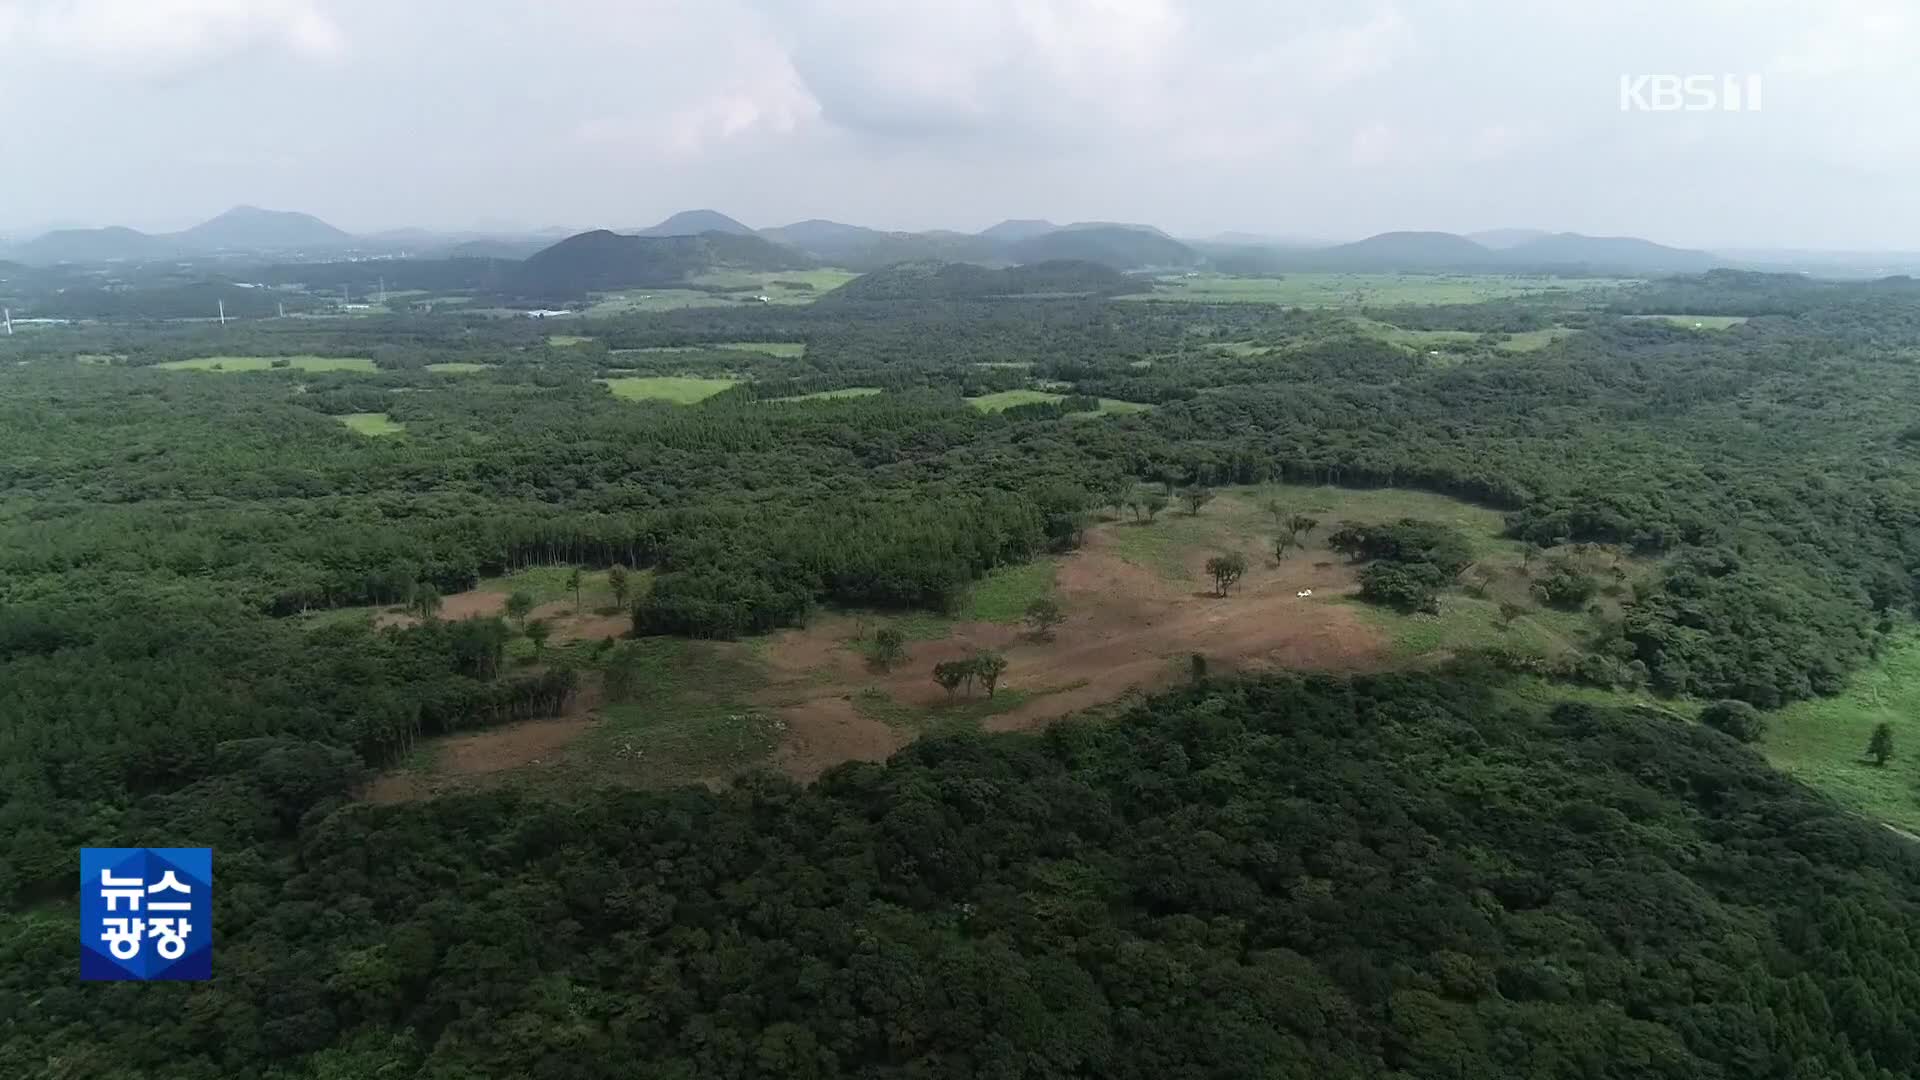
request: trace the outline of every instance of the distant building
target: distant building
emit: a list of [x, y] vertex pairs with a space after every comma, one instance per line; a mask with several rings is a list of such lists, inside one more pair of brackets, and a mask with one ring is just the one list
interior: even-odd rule
[[536, 319], [563, 316], [574, 314], [569, 310], [563, 309], [534, 309], [524, 312], [525, 317]]

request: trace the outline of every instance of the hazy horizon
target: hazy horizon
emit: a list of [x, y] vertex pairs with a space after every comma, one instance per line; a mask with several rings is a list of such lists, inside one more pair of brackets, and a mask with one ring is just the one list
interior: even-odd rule
[[[1920, 250], [1920, 211], [1903, 192], [1920, 159], [1920, 135], [1902, 114], [1920, 95], [1920, 11], [1889, 0], [1611, 5], [1607, 11], [1543, 10], [1517, 0], [1185, 5], [1163, 0], [951, 0], [907, 6], [867, 0], [715, 0], [705, 4], [584, 0], [539, 7], [423, 0], [398, 10], [366, 0], [0, 0], [1, 87], [15, 149], [0, 233], [108, 224], [171, 232], [240, 204], [308, 212], [347, 230], [644, 226], [682, 209], [712, 207], [758, 228], [817, 217], [882, 228], [977, 230], [1006, 217], [1143, 222], [1189, 238], [1234, 231], [1341, 241], [1390, 230], [1527, 228], [1638, 236], [1679, 247]], [[1766, 89], [1760, 112], [1622, 110], [1621, 75], [1758, 75]]]

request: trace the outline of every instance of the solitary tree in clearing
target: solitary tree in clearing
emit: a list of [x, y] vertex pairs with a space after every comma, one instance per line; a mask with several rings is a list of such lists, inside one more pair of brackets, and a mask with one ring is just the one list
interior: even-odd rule
[[1180, 496], [1190, 516], [1198, 516], [1202, 508], [1214, 498], [1214, 491], [1202, 485], [1194, 485], [1183, 490]]
[[971, 678], [971, 661], [947, 661], [936, 664], [933, 671], [933, 678], [951, 697], [960, 685]]
[[523, 590], [516, 590], [508, 596], [504, 606], [505, 612], [513, 621], [524, 629], [527, 617], [535, 606], [532, 596]]
[[1003, 675], [1008, 665], [1008, 661], [998, 653], [983, 651], [976, 656], [972, 662], [974, 673], [986, 687], [987, 693], [990, 698], [994, 696], [999, 678]]
[[1525, 608], [1521, 605], [1506, 601], [1501, 601], [1498, 607], [1500, 621], [1503, 629], [1510, 627], [1512, 623], [1525, 613]]
[[570, 570], [566, 583], [567, 587], [575, 595], [575, 611], [576, 615], [580, 613], [581, 605], [582, 575], [581, 571], [577, 566]]
[[1030, 636], [1036, 640], [1044, 641], [1053, 639], [1055, 628], [1066, 620], [1066, 616], [1058, 602], [1050, 597], [1040, 597], [1031, 602], [1026, 608], [1025, 619], [1030, 628]]
[[617, 606], [624, 608], [626, 603], [631, 584], [627, 569], [623, 566], [615, 565], [608, 570], [608, 583], [616, 602]]
[[1156, 515], [1168, 505], [1168, 496], [1161, 492], [1153, 491], [1144, 496], [1142, 503], [1146, 511], [1147, 518], [1149, 522], [1153, 521]]
[[881, 672], [889, 671], [906, 657], [905, 640], [904, 634], [896, 627], [883, 627], [875, 632], [869, 653], [871, 664]]
[[1283, 562], [1294, 543], [1292, 534], [1282, 533], [1274, 537], [1273, 544], [1274, 556], [1277, 562]]
[[552, 631], [551, 625], [544, 620], [534, 620], [526, 624], [524, 632], [534, 649], [534, 658], [536, 662], [541, 659]]
[[1300, 542], [1299, 537], [1303, 535], [1309, 536], [1319, 523], [1317, 519], [1306, 515], [1296, 514], [1289, 517], [1286, 524], [1290, 534], [1294, 536], [1296, 544]]
[[1866, 752], [1877, 766], [1883, 766], [1894, 754], [1893, 731], [1889, 722], [1881, 721], [1874, 729]]
[[1247, 568], [1247, 559], [1239, 551], [1209, 558], [1206, 564], [1206, 571], [1213, 578], [1217, 594], [1222, 597], [1228, 596], [1229, 588], [1243, 576]]

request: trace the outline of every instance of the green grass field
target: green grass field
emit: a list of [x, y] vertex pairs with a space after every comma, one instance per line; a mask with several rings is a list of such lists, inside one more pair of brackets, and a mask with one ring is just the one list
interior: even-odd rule
[[[691, 278], [692, 284], [765, 294], [777, 302], [807, 302], [842, 285], [860, 275], [856, 272], [832, 268], [807, 270], [772, 271], [718, 270]], [[811, 286], [811, 290], [793, 288], [783, 283], [796, 283]]]
[[[1908, 627], [1872, 666], [1855, 673], [1840, 696], [1796, 703], [1770, 715], [1761, 747], [1771, 763], [1866, 815], [1920, 833], [1920, 629]], [[1874, 766], [1864, 753], [1873, 730], [1882, 721], [1893, 726], [1895, 754], [1884, 766]]]
[[351, 430], [362, 435], [378, 437], [401, 433], [405, 426], [391, 420], [386, 412], [365, 412], [340, 415], [335, 418]]
[[1683, 327], [1707, 330], [1722, 330], [1748, 321], [1748, 316], [1697, 315], [1691, 314], [1658, 314], [1654, 315], [1633, 315], [1626, 318], [1633, 319], [1662, 320]]
[[589, 336], [560, 334], [548, 335], [547, 344], [554, 347], [569, 347], [589, 343], [595, 339]]
[[224, 373], [274, 370], [274, 362], [285, 360], [287, 369], [316, 372], [323, 371], [341, 371], [372, 372], [376, 370], [371, 358], [347, 358], [301, 355], [284, 357], [242, 356], [216, 356], [164, 362], [153, 366], [165, 370], [217, 371]]
[[695, 290], [677, 289], [653, 289], [649, 290], [632, 290], [620, 293], [597, 294], [581, 314], [587, 317], [605, 317], [639, 313], [651, 313], [697, 307], [731, 305], [737, 302], [726, 297]]
[[996, 412], [1015, 406], [1035, 403], [1060, 401], [1064, 399], [1065, 394], [1025, 389], [1003, 391], [983, 396], [965, 399], [974, 407], [986, 412]]
[[434, 372], [456, 374], [472, 373], [491, 369], [494, 365], [472, 362], [441, 362], [426, 365], [426, 370]]
[[672, 376], [653, 377], [622, 377], [597, 380], [608, 386], [616, 397], [629, 400], [657, 400], [680, 404], [693, 404], [712, 396], [736, 384], [738, 380], [731, 379]]
[[884, 392], [879, 387], [850, 387], [840, 389], [821, 391], [808, 394], [764, 399], [773, 402], [790, 402], [865, 397], [878, 395]]
[[[829, 269], [803, 271], [764, 272], [723, 270], [694, 277], [687, 284], [704, 286], [708, 289], [676, 288], [632, 289], [598, 295], [581, 314], [592, 317], [675, 310], [694, 307], [757, 305], [759, 296], [766, 296], [769, 304], [806, 304], [859, 275], [849, 271]], [[801, 283], [812, 288], [794, 288], [782, 282]], [[727, 290], [718, 293], [707, 289]]]
[[[986, 412], [997, 412], [1016, 406], [1037, 403], [1062, 401], [1067, 395], [1061, 393], [1026, 389], [1019, 389], [996, 392], [992, 394], [964, 399], [976, 408]], [[1153, 409], [1152, 405], [1115, 399], [1100, 398], [1098, 410], [1081, 414], [1072, 414], [1074, 418], [1090, 418], [1098, 416], [1138, 413]]]
[[637, 690], [628, 701], [603, 704], [599, 721], [566, 750], [560, 763], [548, 776], [551, 780], [597, 783], [613, 780], [652, 785], [695, 782], [704, 778], [723, 779], [765, 760], [778, 745], [781, 722], [753, 706], [749, 696], [765, 684], [765, 673], [749, 651], [708, 643], [669, 638], [649, 638], [618, 643], [610, 648], [600, 663], [627, 666]]
[[[482, 590], [504, 592], [524, 591], [532, 597], [536, 605], [552, 602], [566, 602], [570, 607], [576, 597], [566, 584], [573, 568], [566, 566], [539, 566], [525, 568], [503, 576], [483, 579], [477, 587]], [[588, 612], [616, 606], [606, 570], [582, 570], [581, 607]], [[634, 598], [644, 595], [650, 587], [652, 570], [629, 570], [629, 604]]]
[[1536, 351], [1579, 332], [1565, 327], [1550, 327], [1544, 329], [1506, 334], [1506, 340], [1497, 348], [1504, 352], [1527, 352]]
[[1371, 306], [1472, 303], [1525, 295], [1578, 293], [1632, 284], [1634, 279], [1606, 278], [1559, 278], [1533, 275], [1303, 273], [1274, 277], [1238, 277], [1214, 274], [1160, 278], [1153, 292], [1125, 298], [1148, 301], [1251, 302], [1322, 308], [1355, 308]]
[[990, 572], [970, 589], [959, 616], [965, 620], [1005, 623], [1022, 622], [1027, 605], [1054, 592], [1057, 564], [1052, 558], [1040, 558], [1028, 563], [999, 567]]

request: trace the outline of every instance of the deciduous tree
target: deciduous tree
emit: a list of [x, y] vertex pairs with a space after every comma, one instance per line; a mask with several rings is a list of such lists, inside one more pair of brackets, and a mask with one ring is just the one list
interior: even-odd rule
[[1036, 640], [1044, 641], [1052, 640], [1056, 628], [1066, 620], [1066, 616], [1057, 600], [1051, 597], [1040, 597], [1031, 602], [1025, 610], [1024, 618], [1029, 627], [1030, 636]]
[[1205, 569], [1214, 582], [1216, 593], [1222, 597], [1227, 596], [1231, 586], [1239, 581], [1247, 569], [1247, 561], [1244, 555], [1238, 552], [1232, 552], [1208, 558]]
[[1876, 766], [1882, 766], [1894, 755], [1894, 733], [1890, 723], [1882, 720], [1873, 730], [1867, 750], [1867, 754], [1873, 761]]

